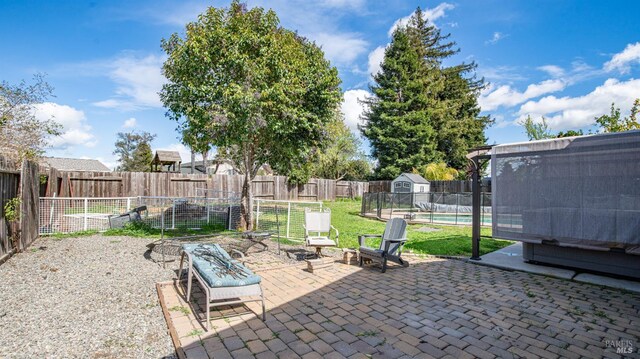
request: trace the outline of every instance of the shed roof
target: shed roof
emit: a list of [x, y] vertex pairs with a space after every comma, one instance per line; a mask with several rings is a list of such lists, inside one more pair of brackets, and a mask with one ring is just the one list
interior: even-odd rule
[[43, 166], [60, 170], [77, 171], [85, 171], [108, 172], [112, 172], [108, 167], [98, 160], [94, 159], [63, 158], [55, 157], [43, 157], [40, 162]]
[[153, 162], [160, 162], [167, 163], [182, 162], [181, 156], [180, 155], [178, 151], [157, 150], [153, 160]]
[[412, 182], [416, 184], [429, 184], [429, 181], [428, 181], [420, 175], [419, 174], [409, 173], [404, 173], [397, 177], [396, 180], [401, 177], [403, 176], [410, 180]]

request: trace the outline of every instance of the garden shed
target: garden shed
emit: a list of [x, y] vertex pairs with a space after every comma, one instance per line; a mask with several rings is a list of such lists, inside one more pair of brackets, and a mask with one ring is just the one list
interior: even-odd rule
[[392, 182], [391, 192], [398, 193], [425, 193], [430, 191], [430, 183], [424, 178], [418, 174], [408, 173], [403, 173], [395, 179]]
[[492, 171], [493, 237], [521, 241], [524, 249], [523, 257], [528, 261], [546, 263], [634, 277], [640, 277], [640, 156], [640, 131], [625, 132], [555, 139], [494, 146], [491, 150]]

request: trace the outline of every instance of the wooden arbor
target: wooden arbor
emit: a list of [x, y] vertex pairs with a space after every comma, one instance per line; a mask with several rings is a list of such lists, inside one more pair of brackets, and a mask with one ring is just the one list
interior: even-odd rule
[[180, 172], [180, 168], [182, 160], [179, 152], [175, 151], [169, 151], [157, 150], [151, 163], [151, 172]]

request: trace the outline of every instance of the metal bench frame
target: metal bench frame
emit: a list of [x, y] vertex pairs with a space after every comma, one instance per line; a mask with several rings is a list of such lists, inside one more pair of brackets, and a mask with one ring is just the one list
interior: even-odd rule
[[[197, 279], [205, 293], [207, 306], [206, 315], [206, 330], [209, 331], [210, 327], [210, 312], [212, 307], [216, 307], [230, 305], [239, 304], [249, 302], [262, 302], [262, 320], [266, 320], [265, 313], [264, 293], [260, 283], [243, 286], [221, 287], [210, 287], [198, 271], [194, 269], [191, 253], [184, 251], [182, 253], [178, 275], [179, 281], [182, 277], [183, 263], [186, 254], [188, 261], [188, 271], [186, 301], [190, 301], [191, 288], [193, 277]], [[244, 255], [241, 252], [237, 251], [244, 259]], [[249, 297], [242, 299], [239, 297]], [[261, 298], [256, 298], [258, 296]]]

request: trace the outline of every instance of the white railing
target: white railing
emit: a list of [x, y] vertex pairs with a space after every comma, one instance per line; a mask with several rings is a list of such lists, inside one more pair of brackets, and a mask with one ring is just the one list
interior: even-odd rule
[[294, 201], [254, 199], [254, 217], [257, 231], [267, 231], [288, 239], [295, 239], [299, 240], [304, 238], [304, 214], [305, 208], [309, 208], [313, 210], [318, 210], [322, 209], [322, 202], [316, 201]]
[[40, 198], [39, 229], [39, 234], [69, 233], [73, 232], [93, 230], [105, 230], [109, 228], [109, 216], [119, 214], [130, 211], [137, 203], [137, 197], [99, 198], [73, 198], [51, 197], [49, 198]]
[[[222, 230], [236, 230], [241, 212], [237, 198], [211, 198], [195, 197], [185, 198], [163, 197], [70, 198], [66, 197], [46, 197], [40, 199], [39, 234], [69, 233], [92, 230], [103, 231], [110, 228], [109, 216], [122, 214], [140, 206], [146, 206], [146, 211], [142, 212], [142, 220], [154, 229], [162, 226], [166, 229], [185, 228], [218, 228]], [[254, 199], [254, 217], [256, 230], [270, 232], [289, 239], [304, 239], [304, 209], [322, 210], [322, 202], [314, 201], [294, 201]]]

